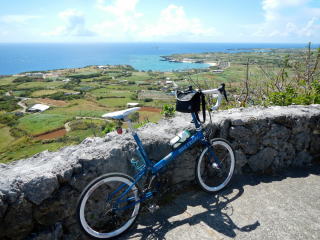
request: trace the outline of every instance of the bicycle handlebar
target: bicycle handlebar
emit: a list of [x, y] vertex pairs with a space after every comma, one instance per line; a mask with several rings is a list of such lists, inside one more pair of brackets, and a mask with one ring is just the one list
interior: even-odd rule
[[223, 82], [220, 87], [215, 89], [206, 90], [202, 90], [202, 93], [207, 95], [212, 94], [212, 95], [216, 94], [218, 95], [216, 104], [210, 108], [212, 109], [210, 110], [217, 110], [221, 104], [222, 100], [222, 97], [223, 95], [228, 103], [227, 94], [225, 89], [225, 85]]

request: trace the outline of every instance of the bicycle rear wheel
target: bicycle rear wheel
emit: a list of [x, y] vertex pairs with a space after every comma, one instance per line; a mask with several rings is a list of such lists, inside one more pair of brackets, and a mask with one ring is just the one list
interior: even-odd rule
[[78, 222], [79, 222], [82, 229], [86, 234], [93, 238], [100, 239], [109, 239], [118, 236], [123, 233], [131, 227], [136, 219], [139, 212], [140, 206], [138, 191], [137, 185], [133, 184], [134, 180], [130, 177], [124, 174], [118, 173], [113, 173], [104, 175], [92, 181], [83, 191], [78, 200], [77, 213]]
[[[235, 157], [234, 152], [230, 144], [224, 139], [218, 138], [211, 140], [211, 146], [204, 149], [201, 154], [197, 162], [196, 167], [196, 177], [197, 181], [203, 190], [210, 192], [215, 192], [220, 190], [224, 188], [230, 181], [232, 177], [234, 171], [235, 163]], [[219, 159], [216, 162], [215, 158]]]

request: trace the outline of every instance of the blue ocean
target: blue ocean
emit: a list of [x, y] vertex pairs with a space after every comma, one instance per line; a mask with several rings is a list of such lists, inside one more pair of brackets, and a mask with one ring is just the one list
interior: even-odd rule
[[179, 53], [219, 52], [231, 51], [239, 49], [260, 48], [298, 48], [305, 47], [306, 44], [246, 43], [99, 43], [81, 44], [77, 43], [73, 44], [69, 43], [67, 44], [63, 43], [59, 44], [51, 43], [30, 43], [26, 44], [10, 43], [0, 43], [0, 75], [16, 74], [21, 72], [46, 70], [81, 67], [90, 65], [127, 64], [132, 66], [138, 70], [149, 70], [166, 71], [179, 70], [191, 68], [204, 68], [208, 66], [207, 64], [186, 63], [178, 63], [161, 61], [161, 56]]

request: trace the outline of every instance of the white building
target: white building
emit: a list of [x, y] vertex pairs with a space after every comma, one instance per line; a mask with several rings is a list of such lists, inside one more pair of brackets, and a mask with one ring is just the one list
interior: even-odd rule
[[109, 69], [109, 66], [105, 65], [101, 65], [96, 67], [99, 69]]
[[139, 106], [139, 103], [127, 103], [127, 107], [135, 107]]
[[42, 112], [48, 109], [49, 108], [51, 107], [43, 104], [36, 104], [34, 105], [27, 110], [30, 112]]
[[44, 78], [43, 77], [44, 74], [40, 72], [34, 72], [32, 73], [26, 73], [25, 76], [34, 77]]

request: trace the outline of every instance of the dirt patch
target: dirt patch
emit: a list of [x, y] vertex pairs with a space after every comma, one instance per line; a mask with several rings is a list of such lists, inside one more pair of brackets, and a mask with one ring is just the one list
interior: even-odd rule
[[163, 109], [151, 107], [140, 107], [142, 108], [138, 111], [142, 111], [155, 112], [160, 113], [162, 110]]
[[37, 98], [36, 100], [41, 103], [44, 104], [46, 104], [50, 106], [64, 106], [68, 105], [68, 103], [62, 100], [56, 100], [45, 98]]
[[35, 137], [36, 140], [42, 140], [53, 139], [64, 136], [66, 133], [67, 132], [66, 129], [62, 128], [64, 129], [59, 129], [51, 132], [42, 134]]

